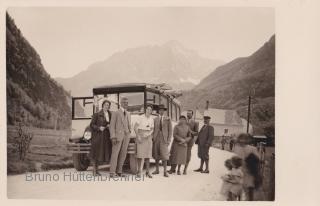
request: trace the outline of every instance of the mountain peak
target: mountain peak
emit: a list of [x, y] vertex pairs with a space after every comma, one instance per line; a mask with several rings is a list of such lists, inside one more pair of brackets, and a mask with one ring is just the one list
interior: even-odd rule
[[93, 86], [99, 86], [103, 84], [123, 83], [128, 82], [165, 82], [170, 85], [175, 89], [190, 89], [204, 77], [214, 70], [217, 66], [221, 65], [221, 61], [202, 57], [195, 52], [184, 47], [179, 41], [172, 40], [160, 45], [145, 46], [127, 49], [116, 53], [112, 55], [104, 61], [94, 63], [86, 70], [68, 79], [56, 79], [63, 85], [74, 94], [79, 95], [87, 94], [91, 91]]
[[163, 45], [164, 48], [168, 48], [170, 50], [174, 53], [185, 55], [187, 57], [194, 56], [198, 56], [198, 53], [196, 51], [189, 49], [188, 49], [180, 42], [176, 40], [171, 40], [163, 44]]
[[162, 45], [166, 47], [177, 48], [181, 48], [185, 49], [185, 48], [182, 44], [182, 43], [176, 40], [171, 40], [167, 42]]

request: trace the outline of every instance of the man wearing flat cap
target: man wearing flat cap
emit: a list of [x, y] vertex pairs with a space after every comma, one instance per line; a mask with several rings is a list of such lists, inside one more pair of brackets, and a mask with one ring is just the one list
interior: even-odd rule
[[168, 147], [171, 141], [172, 135], [172, 126], [171, 119], [165, 115], [167, 109], [166, 108], [163, 104], [159, 104], [159, 116], [154, 119], [154, 123], [153, 144], [153, 156], [156, 161], [156, 170], [151, 174], [155, 174], [153, 175], [159, 174], [159, 162], [161, 159], [164, 169], [164, 177], [168, 177], [167, 170], [167, 162], [169, 159], [169, 151]]
[[[210, 121], [211, 117], [209, 116], [204, 116], [204, 124], [202, 128], [200, 130], [198, 134], [198, 137], [195, 143], [198, 144], [198, 157], [199, 157], [201, 161], [200, 164], [200, 168], [193, 171], [198, 172], [205, 173], [209, 173], [209, 150], [212, 144], [212, 143], [214, 136], [214, 128], [210, 125]], [[203, 170], [203, 166], [205, 162], [205, 170]]]

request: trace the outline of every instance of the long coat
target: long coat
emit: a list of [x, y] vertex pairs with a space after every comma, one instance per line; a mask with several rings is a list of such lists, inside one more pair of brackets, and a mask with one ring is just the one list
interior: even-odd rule
[[92, 133], [91, 144], [90, 157], [94, 160], [101, 162], [107, 162], [111, 159], [110, 158], [112, 147], [110, 136], [109, 128], [106, 128], [103, 132], [99, 129], [101, 126], [106, 127], [110, 124], [112, 114], [109, 110], [108, 112], [109, 116], [109, 122], [106, 121], [105, 112], [102, 110], [93, 115], [90, 125]]
[[[171, 163], [176, 165], [179, 164], [183, 164], [183, 165], [187, 163], [187, 145], [188, 141], [190, 141], [192, 137], [191, 136], [188, 125], [179, 125], [179, 124], [174, 127], [174, 128], [173, 134], [174, 140], [171, 147], [171, 154], [170, 159]], [[182, 144], [181, 145], [181, 140], [187, 140], [187, 142]]]
[[209, 150], [214, 138], [214, 128], [210, 125], [204, 125], [199, 132], [198, 137], [196, 141], [196, 144], [198, 144], [198, 157], [201, 159], [208, 160], [209, 158]]
[[153, 149], [152, 154], [153, 152], [153, 158], [157, 160], [169, 160], [169, 151], [168, 147], [171, 141], [172, 137], [172, 123], [170, 118], [164, 116], [162, 122], [162, 131], [161, 129], [160, 120], [161, 122], [161, 117], [159, 116], [154, 119], [154, 124], [153, 143]]

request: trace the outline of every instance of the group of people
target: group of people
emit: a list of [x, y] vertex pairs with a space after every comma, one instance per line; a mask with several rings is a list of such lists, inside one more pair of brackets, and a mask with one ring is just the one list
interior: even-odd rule
[[[199, 124], [192, 119], [193, 115], [193, 111], [189, 110], [186, 116], [181, 115], [177, 125], [173, 128], [171, 119], [166, 114], [167, 108], [162, 104], [158, 106], [158, 117], [152, 118], [153, 105], [147, 105], [144, 114], [140, 115], [138, 120], [131, 129], [131, 114], [127, 111], [128, 105], [128, 99], [124, 96], [120, 101], [120, 108], [114, 112], [109, 111], [111, 102], [107, 100], [102, 101], [102, 109], [93, 115], [90, 125], [92, 132], [91, 148], [90, 155], [93, 165], [93, 175], [100, 175], [97, 165], [110, 159], [110, 177], [125, 176], [122, 171], [123, 165], [125, 161], [130, 138], [132, 128], [136, 134], [136, 140], [137, 176], [141, 176], [145, 164], [146, 170], [146, 177], [152, 178], [152, 175], [156, 175], [160, 173], [159, 166], [161, 160], [163, 167], [163, 176], [166, 177], [174, 173], [186, 175], [188, 166], [191, 159], [191, 151], [194, 144], [198, 144], [198, 155], [201, 161], [199, 168], [193, 171], [204, 173], [209, 173], [209, 150], [213, 140], [214, 134], [214, 130], [210, 124], [210, 116], [204, 116], [204, 125], [199, 131]], [[155, 171], [150, 172], [150, 159], [155, 158]], [[167, 170], [168, 162], [170, 162], [171, 168]], [[181, 172], [181, 166], [184, 166], [182, 174]], [[172, 138], [174, 138], [169, 149]]]
[[225, 130], [224, 134], [221, 137], [221, 142], [220, 140], [221, 145], [221, 149], [223, 150], [227, 149], [226, 146], [228, 146], [230, 151], [232, 151], [234, 147], [235, 143], [235, 138], [236, 138], [235, 134], [228, 135], [227, 132], [229, 131]]
[[[120, 102], [120, 106], [119, 110], [112, 112], [110, 110], [111, 102], [108, 100], [104, 100], [102, 103], [102, 109], [98, 112], [93, 115], [90, 125], [92, 134], [91, 143], [90, 156], [93, 166], [93, 176], [100, 175], [98, 171], [98, 164], [106, 161], [110, 160], [110, 177], [123, 176], [122, 169], [126, 158], [128, 145], [129, 145], [131, 129], [131, 117], [130, 112], [127, 111], [128, 105], [128, 100], [126, 97], [122, 97]], [[112, 151], [110, 156], [110, 151]]]
[[[180, 115], [177, 125], [172, 128], [172, 121], [166, 114], [167, 108], [163, 105], [158, 105], [158, 117], [152, 118], [153, 105], [147, 105], [144, 114], [140, 115], [138, 120], [135, 124], [133, 129], [136, 135], [136, 155], [138, 168], [136, 175], [141, 177], [144, 165], [146, 166], [146, 171], [145, 175], [149, 178], [160, 173], [159, 166], [161, 160], [163, 167], [163, 176], [166, 177], [174, 173], [186, 175], [191, 156], [192, 147], [196, 144], [198, 145], [198, 156], [200, 159], [200, 167], [193, 171], [208, 174], [209, 172], [209, 151], [214, 138], [214, 129], [210, 124], [210, 116], [204, 116], [204, 123], [200, 131], [198, 123], [193, 120], [193, 110], [187, 111], [187, 116]], [[103, 101], [101, 110], [93, 116], [90, 126], [92, 130], [92, 136], [90, 156], [93, 163], [93, 175], [101, 175], [98, 171], [98, 162], [104, 162], [110, 159], [110, 177], [121, 177], [125, 176], [122, 171], [123, 165], [125, 161], [130, 138], [131, 129], [131, 114], [127, 111], [128, 105], [128, 99], [124, 96], [120, 101], [120, 108], [114, 112], [109, 112], [111, 102], [107, 100]], [[246, 200], [252, 200], [254, 191], [262, 181], [259, 175], [259, 158], [256, 148], [248, 145], [249, 136], [246, 134], [242, 134], [237, 137], [237, 142], [239, 146], [234, 148], [233, 152], [237, 155], [224, 162], [228, 172], [222, 176], [223, 184], [221, 190], [221, 194], [228, 200], [240, 200], [243, 193]], [[155, 171], [150, 172], [150, 159], [155, 158]], [[168, 162], [170, 162], [171, 168], [167, 170]], [[169, 146], [173, 136], [173, 140], [170, 149]], [[181, 171], [181, 166], [184, 166], [182, 174]]]

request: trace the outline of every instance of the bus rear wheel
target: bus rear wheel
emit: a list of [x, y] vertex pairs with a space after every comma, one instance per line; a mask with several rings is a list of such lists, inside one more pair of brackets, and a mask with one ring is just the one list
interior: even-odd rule
[[73, 160], [74, 168], [78, 171], [86, 171], [90, 164], [90, 161], [87, 155], [88, 154], [82, 153], [76, 153], [74, 154], [73, 155]]

